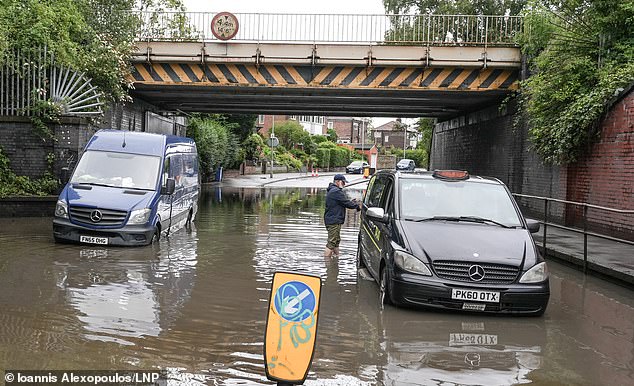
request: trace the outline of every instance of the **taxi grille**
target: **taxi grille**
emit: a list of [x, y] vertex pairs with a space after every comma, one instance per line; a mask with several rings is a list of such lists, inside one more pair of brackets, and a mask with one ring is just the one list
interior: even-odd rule
[[[98, 208], [89, 208], [85, 207], [71, 206], [69, 212], [71, 219], [77, 222], [91, 225], [102, 226], [115, 226], [123, 224], [127, 216], [127, 211], [122, 211]], [[99, 211], [101, 218], [99, 221], [92, 221], [91, 216], [94, 211]]]
[[469, 277], [469, 268], [474, 265], [478, 265], [484, 269], [484, 278], [476, 283], [491, 284], [509, 284], [514, 282], [517, 277], [519, 272], [519, 268], [515, 266], [489, 263], [442, 260], [433, 262], [433, 267], [436, 273], [440, 278], [457, 281], [468, 282], [477, 282]]

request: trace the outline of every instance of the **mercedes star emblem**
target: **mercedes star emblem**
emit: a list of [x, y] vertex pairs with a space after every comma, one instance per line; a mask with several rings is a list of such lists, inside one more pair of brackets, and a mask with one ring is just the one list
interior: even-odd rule
[[91, 212], [90, 217], [91, 221], [96, 222], [94, 223], [101, 221], [103, 216], [102, 217], [102, 213], [98, 210], [95, 210]]
[[473, 265], [469, 268], [468, 273], [470, 278], [474, 281], [480, 281], [484, 278], [485, 274], [484, 268], [479, 265]]

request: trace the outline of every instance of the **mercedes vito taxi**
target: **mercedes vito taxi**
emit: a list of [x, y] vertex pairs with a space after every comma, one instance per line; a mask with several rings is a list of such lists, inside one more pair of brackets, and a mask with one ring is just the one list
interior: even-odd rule
[[379, 285], [381, 304], [411, 305], [445, 309], [495, 313], [509, 313], [541, 315], [545, 312], [550, 295], [548, 270], [545, 262], [536, 247], [531, 234], [539, 230], [539, 222], [526, 221], [506, 186], [497, 179], [473, 176], [463, 171], [444, 171], [405, 173], [391, 170], [382, 170], [372, 177], [364, 198], [357, 256], [359, 268], [366, 268]]

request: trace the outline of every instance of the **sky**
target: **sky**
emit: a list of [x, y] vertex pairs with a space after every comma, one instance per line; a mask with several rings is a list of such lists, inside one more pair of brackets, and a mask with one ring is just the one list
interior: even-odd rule
[[[235, 0], [223, 2], [218, 1], [188, 0], [182, 0], [188, 12], [223, 12], [223, 11], [235, 13], [288, 13], [309, 14], [313, 13], [324, 14], [385, 14], [382, 0], [313, 0], [309, 1], [305, 0], [270, 0], [266, 1], [258, 0]], [[373, 118], [373, 123], [375, 127], [396, 119], [396, 117], [392, 118]], [[415, 121], [411, 119], [404, 119], [403, 122], [408, 123]]]
[[224, 11], [236, 13], [311, 13], [334, 14], [384, 14], [384, 9], [382, 0], [313, 0], [309, 1], [305, 0], [297, 0], [293, 1], [285, 0], [270, 0], [266, 1], [258, 0], [235, 0], [222, 2], [218, 1], [188, 0], [182, 0], [188, 11], [195, 12], [219, 12]]

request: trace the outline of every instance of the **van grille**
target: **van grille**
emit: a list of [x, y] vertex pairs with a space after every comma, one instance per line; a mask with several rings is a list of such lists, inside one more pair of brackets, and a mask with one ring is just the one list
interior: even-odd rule
[[[433, 267], [436, 273], [440, 278], [457, 281], [493, 284], [506, 284], [513, 283], [516, 279], [520, 270], [516, 266], [488, 263], [442, 260], [433, 262]], [[469, 275], [469, 268], [474, 265], [478, 265], [484, 269], [484, 278], [479, 281], [472, 280]]]
[[[127, 217], [127, 211], [122, 211], [98, 208], [91, 208], [75, 206], [70, 206], [69, 212], [71, 219], [77, 222], [91, 225], [106, 226], [113, 226], [122, 225]], [[95, 220], [100, 216], [94, 216], [94, 211], [98, 211], [101, 215], [100, 221], [93, 221], [93, 216]]]

